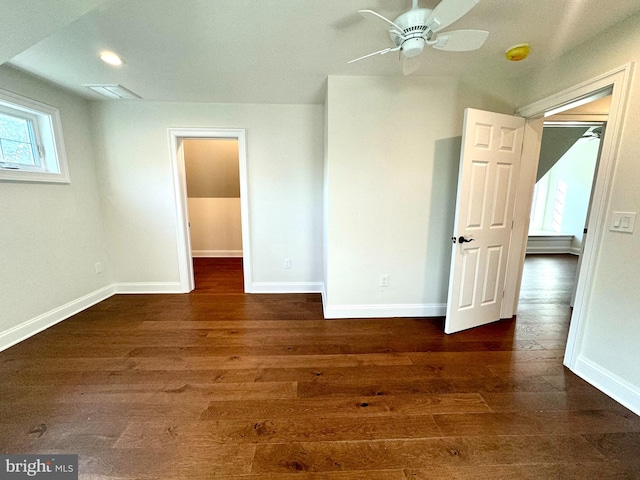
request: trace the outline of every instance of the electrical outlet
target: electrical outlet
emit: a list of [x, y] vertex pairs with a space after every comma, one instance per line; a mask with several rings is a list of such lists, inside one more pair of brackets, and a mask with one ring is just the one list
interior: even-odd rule
[[285, 258], [284, 261], [284, 268], [287, 269], [291, 269], [291, 259], [289, 258]]
[[387, 287], [388, 285], [389, 278], [388, 274], [381, 274], [380, 277], [380, 286], [383, 287]]
[[102, 266], [100, 262], [96, 262], [95, 265], [95, 270], [96, 274], [98, 274], [102, 273]]

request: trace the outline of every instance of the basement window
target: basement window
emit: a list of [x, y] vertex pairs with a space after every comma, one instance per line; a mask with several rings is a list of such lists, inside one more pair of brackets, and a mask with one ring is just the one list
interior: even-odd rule
[[25, 97], [0, 89], [0, 180], [7, 181], [70, 183], [69, 179], [62, 139], [62, 132], [59, 111], [55, 108]]

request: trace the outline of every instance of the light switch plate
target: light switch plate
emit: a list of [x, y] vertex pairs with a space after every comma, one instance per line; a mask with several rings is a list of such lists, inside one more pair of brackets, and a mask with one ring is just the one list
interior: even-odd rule
[[637, 212], [622, 212], [614, 211], [612, 215], [611, 223], [609, 229], [610, 231], [626, 233], [633, 233]]

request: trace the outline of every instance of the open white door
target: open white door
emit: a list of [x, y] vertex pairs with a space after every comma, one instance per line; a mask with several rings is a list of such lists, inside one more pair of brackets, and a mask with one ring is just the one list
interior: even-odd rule
[[520, 165], [525, 118], [472, 109], [466, 109], [464, 120], [452, 254], [445, 332], [449, 334], [499, 320], [504, 291], [504, 282], [511, 237], [513, 216]]

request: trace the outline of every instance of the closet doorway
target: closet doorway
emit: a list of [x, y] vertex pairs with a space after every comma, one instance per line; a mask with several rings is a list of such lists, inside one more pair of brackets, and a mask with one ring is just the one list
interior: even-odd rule
[[195, 292], [242, 292], [242, 238], [238, 140], [234, 138], [198, 139], [187, 138], [183, 140], [188, 206], [188, 216], [195, 288]]
[[244, 129], [169, 129], [176, 196], [177, 216], [178, 256], [181, 287], [185, 293], [195, 289], [193, 258], [242, 258], [244, 292], [251, 292], [251, 269], [247, 171], [245, 133]]

